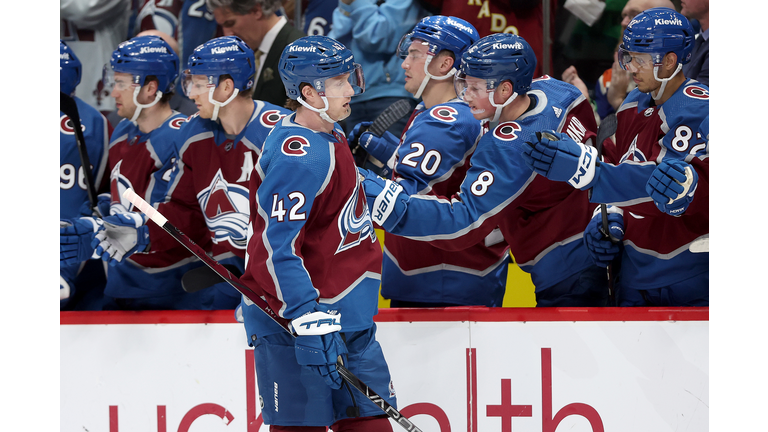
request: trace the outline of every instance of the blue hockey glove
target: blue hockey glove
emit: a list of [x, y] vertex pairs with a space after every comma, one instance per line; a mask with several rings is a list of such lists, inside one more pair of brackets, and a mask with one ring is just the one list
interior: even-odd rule
[[69, 219], [60, 221], [60, 265], [67, 266], [78, 264], [91, 258], [94, 254], [94, 247], [91, 245], [98, 232], [103, 229], [102, 220], [90, 217], [81, 217], [83, 218]]
[[101, 256], [102, 260], [107, 261], [113, 266], [137, 251], [144, 251], [149, 244], [149, 235], [148, 228], [145, 224], [146, 220], [146, 216], [139, 213], [132, 212], [128, 213], [120, 213], [103, 218], [104, 225], [104, 229], [97, 234], [91, 244], [95, 249], [95, 253]]
[[372, 122], [360, 122], [354, 127], [347, 138], [351, 146], [354, 143], [356, 138], [359, 138], [361, 134], [361, 129], [364, 133], [372, 124]]
[[583, 189], [590, 187], [592, 182], [596, 176], [596, 171], [598, 164], [596, 148], [576, 142], [565, 133], [557, 133], [553, 131], [536, 132], [537, 141], [533, 143], [527, 143], [528, 147], [523, 149], [523, 158], [526, 164], [539, 174], [551, 180], [567, 182], [576, 188]]
[[[585, 245], [593, 261], [599, 267], [606, 268], [620, 252], [619, 243], [612, 243], [608, 237], [608, 233], [603, 232], [603, 224], [602, 217], [599, 206], [595, 214], [589, 222], [584, 232], [583, 237]], [[612, 206], [608, 206], [608, 227], [610, 234], [620, 242], [624, 235], [623, 212], [620, 208]]]
[[371, 156], [384, 164], [390, 159], [397, 149], [401, 141], [393, 134], [391, 132], [385, 131], [383, 136], [379, 137], [370, 132], [365, 132], [360, 135], [359, 143], [365, 150]]
[[[102, 193], [97, 196], [97, 202], [96, 209], [99, 212], [98, 217], [108, 216], [110, 213], [111, 197], [111, 193]], [[90, 201], [85, 201], [81, 206], [79, 210], [80, 215], [88, 217], [92, 216], [96, 216], [92, 210], [90, 206]]]
[[673, 216], [682, 216], [692, 201], [697, 187], [698, 175], [691, 165], [681, 160], [665, 160], [655, 168], [646, 186], [646, 192], [653, 198], [658, 210]]
[[320, 375], [325, 381], [327, 385], [334, 389], [339, 389], [342, 384], [342, 379], [335, 367], [339, 357], [348, 352], [339, 332], [341, 328], [340, 322], [341, 314], [333, 315], [320, 311], [315, 311], [301, 316], [290, 323], [297, 334], [295, 341], [295, 351], [297, 362], [301, 365], [309, 367]]
[[389, 231], [394, 228], [404, 215], [407, 209], [407, 203], [410, 197], [403, 191], [403, 187], [397, 183], [390, 180], [386, 180], [365, 169], [357, 168], [361, 178], [371, 216], [373, 222], [382, 227], [385, 231]]

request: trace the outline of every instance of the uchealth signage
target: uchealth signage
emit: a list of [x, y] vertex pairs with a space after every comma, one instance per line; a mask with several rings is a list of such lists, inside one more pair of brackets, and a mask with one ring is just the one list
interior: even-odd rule
[[[382, 309], [377, 319], [378, 337], [390, 367], [399, 410], [424, 432], [502, 432], [709, 431], [709, 342], [708, 308], [653, 309], [641, 308], [568, 309], [452, 308], [422, 310]], [[261, 418], [259, 397], [257, 390], [252, 351], [247, 345], [243, 326], [235, 322], [232, 311], [168, 311], [160, 312], [61, 312], [60, 431], [147, 432], [268, 432]], [[395, 431], [404, 429], [392, 423]]]

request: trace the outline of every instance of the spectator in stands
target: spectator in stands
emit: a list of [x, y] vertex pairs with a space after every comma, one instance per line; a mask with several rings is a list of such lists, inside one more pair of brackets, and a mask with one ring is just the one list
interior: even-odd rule
[[[397, 45], [403, 35], [410, 31], [427, 12], [415, 0], [390, 0], [380, 4], [373, 0], [339, 0], [338, 5], [333, 14], [333, 26], [328, 36], [340, 42], [349, 48], [363, 68], [366, 81], [366, 92], [351, 101], [352, 112], [344, 123], [347, 134], [360, 122], [373, 120], [385, 109], [396, 101], [406, 99], [415, 108], [417, 100], [404, 89], [405, 73], [400, 67], [401, 60], [396, 54]], [[403, 117], [387, 129], [396, 136], [400, 136], [406, 124], [407, 117]]]
[[686, 77], [694, 79], [708, 86], [709, 86], [709, 61], [708, 57], [709, 51], [709, 0], [681, 0], [682, 8], [681, 13], [688, 18], [698, 20], [700, 27], [700, 32], [697, 34], [691, 61], [682, 67]]
[[287, 22], [287, 17], [275, 14], [282, 6], [280, 0], [206, 0], [207, 7], [213, 14], [217, 23], [221, 26], [224, 34], [238, 36], [254, 51], [256, 71], [256, 76], [254, 85], [253, 98], [280, 106], [284, 105], [287, 101], [285, 88], [278, 75], [278, 62], [284, 48], [290, 43], [304, 36], [302, 32]]

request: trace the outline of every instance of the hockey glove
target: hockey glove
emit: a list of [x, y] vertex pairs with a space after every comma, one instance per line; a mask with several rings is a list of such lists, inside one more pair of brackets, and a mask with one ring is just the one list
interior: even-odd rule
[[[602, 229], [603, 223], [599, 206], [594, 215], [588, 224], [584, 232], [583, 237], [585, 245], [593, 261], [599, 267], [606, 268], [620, 252], [619, 243], [613, 243], [609, 240], [608, 233], [604, 233]], [[620, 208], [612, 206], [608, 206], [608, 227], [610, 234], [620, 242], [623, 238], [624, 233], [623, 216], [623, 212]]]
[[103, 229], [102, 220], [90, 217], [81, 217], [83, 218], [69, 219], [60, 221], [60, 265], [65, 266], [71, 266], [87, 260], [93, 257], [98, 259], [98, 255], [94, 256], [94, 247], [91, 245], [98, 232]]
[[291, 324], [294, 330], [298, 335], [295, 340], [295, 351], [297, 362], [301, 365], [306, 366], [318, 373], [331, 388], [338, 389], [342, 386], [342, 379], [336, 368], [338, 357], [348, 352], [339, 332], [341, 328], [340, 322], [341, 314], [333, 315], [320, 311], [315, 311], [304, 315], [292, 321]]
[[90, 208], [90, 201], [87, 201], [82, 204], [79, 210], [81, 216], [92, 217], [90, 216], [95, 216], [102, 217], [110, 215], [111, 193], [102, 193], [97, 196], [97, 200], [96, 209], [93, 209], [98, 211], [98, 215], [93, 215], [94, 211]]
[[373, 222], [382, 227], [385, 231], [389, 231], [394, 228], [405, 214], [409, 197], [406, 193], [403, 192], [403, 187], [394, 181], [384, 179], [365, 169], [358, 168], [361, 178], [367, 201]]
[[92, 243], [95, 248], [95, 253], [101, 256], [102, 260], [107, 261], [113, 266], [137, 251], [144, 251], [149, 244], [149, 233], [148, 228], [145, 224], [146, 220], [146, 216], [139, 213], [132, 212], [128, 213], [121, 213], [103, 218], [104, 225], [104, 229], [98, 233]]
[[528, 142], [528, 148], [524, 147], [523, 156], [525, 163], [537, 173], [551, 180], [567, 182], [576, 188], [582, 189], [589, 188], [596, 175], [598, 164], [596, 148], [576, 142], [565, 133], [557, 133], [553, 131], [536, 132], [537, 141], [533, 143]]
[[646, 186], [646, 192], [653, 198], [658, 210], [673, 216], [682, 216], [692, 201], [697, 187], [698, 175], [691, 165], [681, 160], [665, 160], [655, 168]]
[[372, 122], [360, 122], [354, 127], [347, 138], [350, 145], [354, 145], [356, 139], [359, 139], [361, 137], [361, 133], [364, 133], [372, 124]]
[[370, 132], [365, 132], [360, 135], [359, 143], [368, 153], [371, 156], [384, 164], [390, 159], [397, 149], [401, 141], [393, 134], [391, 132], [385, 131], [383, 135], [379, 137]]

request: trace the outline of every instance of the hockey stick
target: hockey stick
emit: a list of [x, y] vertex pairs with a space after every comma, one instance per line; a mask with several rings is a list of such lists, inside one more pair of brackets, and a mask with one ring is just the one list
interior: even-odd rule
[[[602, 120], [598, 128], [595, 148], [596, 146], [598, 160], [602, 157], [603, 149], [603, 142], [615, 133], [617, 129], [617, 121], [615, 113], [611, 113]], [[603, 203], [600, 204], [602, 223], [602, 227], [601, 231], [603, 235], [613, 243], [617, 243], [619, 240], [610, 234], [608, 219], [607, 205]], [[613, 264], [607, 265], [608, 291], [610, 305], [615, 305], [615, 297], [616, 295], [613, 282]]]
[[[181, 284], [184, 291], [189, 293], [193, 293], [223, 282], [218, 274], [217, 274], [207, 266], [202, 266], [188, 271], [181, 277]], [[222, 265], [229, 270], [231, 274], [240, 277], [239, 270], [236, 266], [229, 264]]]
[[[406, 99], [400, 99], [389, 106], [385, 109], [375, 118], [370, 126], [366, 129], [361, 128], [359, 133], [354, 142], [350, 143], [350, 148], [355, 159], [355, 164], [359, 167], [363, 167], [367, 159], [368, 161], [368, 155], [364, 148], [359, 145], [359, 137], [366, 131], [370, 132], [379, 137], [381, 137], [388, 128], [403, 117], [411, 112], [411, 105]], [[385, 160], [380, 162], [386, 163]]]
[[[291, 329], [289, 321], [277, 315], [261, 297], [245, 285], [222, 265], [211, 257], [187, 236], [173, 225], [153, 207], [129, 188], [123, 193], [123, 197], [127, 199], [137, 208], [207, 265], [224, 281], [228, 283], [250, 300], [276, 323], [295, 338], [297, 334]], [[408, 431], [415, 432], [422, 432], [422, 431], [359, 379], [343, 365], [341, 355], [336, 362], [336, 368], [342, 378], [362, 393], [372, 402], [382, 409], [384, 413]]]
[[67, 94], [60, 92], [60, 110], [69, 117], [72, 123], [85, 180], [86, 188], [90, 205], [91, 211], [96, 213], [99, 217], [104, 216], [99, 213], [97, 205], [97, 196], [91, 170], [91, 166], [87, 151], [78, 109], [75, 100]]

